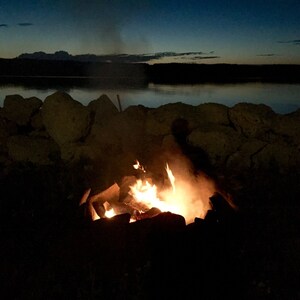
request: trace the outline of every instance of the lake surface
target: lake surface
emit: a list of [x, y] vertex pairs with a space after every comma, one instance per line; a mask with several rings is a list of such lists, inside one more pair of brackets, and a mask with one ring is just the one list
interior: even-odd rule
[[5, 95], [19, 94], [25, 98], [35, 96], [43, 100], [48, 96], [59, 90], [63, 90], [72, 96], [72, 98], [86, 105], [91, 101], [96, 99], [103, 94], [107, 94], [117, 107], [117, 95], [119, 95], [123, 109], [132, 105], [143, 105], [147, 107], [157, 107], [169, 103], [181, 102], [192, 105], [198, 105], [204, 103], [219, 103], [231, 107], [236, 104], [242, 102], [246, 102], [258, 104], [265, 104], [271, 107], [275, 112], [284, 114], [294, 111], [300, 107], [300, 84], [272, 83], [258, 83], [252, 82], [250, 83], [222, 84], [206, 83], [208, 84], [182, 85], [173, 85], [151, 84], [139, 87], [118, 87], [106, 88], [94, 86], [56, 86], [49, 88], [34, 86], [30, 86], [19, 84], [0, 84], [0, 105], [2, 108]]

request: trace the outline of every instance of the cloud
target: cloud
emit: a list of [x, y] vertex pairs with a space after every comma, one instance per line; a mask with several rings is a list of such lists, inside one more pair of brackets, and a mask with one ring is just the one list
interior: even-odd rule
[[192, 59], [196, 60], [200, 59], [198, 60], [209, 59], [217, 59], [221, 57], [219, 56], [196, 56]]
[[202, 52], [178, 52], [180, 53], [174, 52], [159, 52], [154, 54], [157, 57], [155, 58], [164, 57], [171, 57], [186, 56], [190, 56], [199, 55], [206, 54]]
[[193, 61], [203, 59], [210, 59], [219, 58], [219, 56], [207, 56], [207, 53], [201, 52], [157, 52], [159, 53], [137, 54], [124, 54], [102, 55], [96, 55], [98, 61], [112, 62], [125, 63], [138, 63], [147, 62], [155, 60], [158, 61], [163, 60], [166, 58], [170, 59], [179, 60]]
[[152, 58], [148, 59], [148, 61], [155, 60], [162, 60], [166, 58], [176, 60], [181, 60], [187, 62], [194, 62], [199, 60], [212, 59], [216, 59], [220, 58], [220, 56], [212, 55], [215, 51], [211, 51], [207, 53], [205, 52], [178, 52], [180, 53], [174, 52], [167, 52], [155, 53]]
[[278, 56], [280, 55], [272, 53], [269, 53], [265, 54], [258, 54], [255, 56], [265, 57], [269, 57]]
[[279, 43], [283, 43], [287, 44], [300, 45], [300, 39], [296, 39], [294, 40], [280, 41], [277, 42]]
[[33, 23], [25, 22], [23, 23], [18, 23], [19, 26], [23, 26], [24, 27], [29, 26], [33, 26], [34, 24]]
[[0, 27], [8, 27], [8, 24], [6, 24], [2, 23], [1, 25], [0, 23]]

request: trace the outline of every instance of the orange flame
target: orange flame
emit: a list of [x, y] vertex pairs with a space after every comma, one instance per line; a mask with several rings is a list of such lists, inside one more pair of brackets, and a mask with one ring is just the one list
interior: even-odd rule
[[[167, 187], [159, 190], [156, 185], [151, 183], [151, 180], [143, 179], [137, 179], [133, 185], [129, 186], [129, 190], [128, 194], [133, 198], [127, 203], [122, 204], [129, 207], [132, 212], [134, 210], [139, 213], [144, 213], [152, 208], [156, 208], [163, 212], [169, 212], [182, 215], [185, 219], [187, 224], [192, 223], [196, 217], [204, 218], [208, 210], [211, 209], [210, 198], [218, 190], [214, 181], [204, 174], [195, 175], [189, 171], [188, 165], [180, 161], [176, 168], [177, 172], [175, 176], [167, 163], [165, 168], [171, 188]], [[89, 214], [94, 221], [100, 218], [93, 205], [93, 202], [100, 201], [105, 209], [103, 217], [110, 218], [117, 214], [113, 207], [119, 203], [120, 188], [116, 183], [106, 190], [96, 195], [90, 196], [90, 189], [85, 192], [80, 202], [80, 205], [86, 203]], [[137, 161], [133, 168], [146, 172], [143, 166]], [[130, 223], [137, 219], [133, 214]]]
[[176, 190], [175, 185], [175, 178], [171, 170], [172, 169], [170, 169], [168, 164], [166, 164], [166, 169], [168, 177], [173, 189], [174, 194]]
[[[195, 217], [204, 217], [209, 207], [209, 198], [213, 193], [213, 187], [210, 188], [208, 184], [203, 184], [195, 177], [186, 178], [183, 180], [176, 180], [168, 164], [166, 164], [166, 170], [172, 189], [168, 189], [158, 192], [156, 185], [151, 183], [147, 180], [142, 180], [138, 179], [134, 185], [130, 186], [129, 194], [133, 197], [136, 202], [142, 204], [148, 209], [155, 207], [164, 212], [168, 211], [177, 214], [183, 215], [185, 218], [187, 223], [192, 223]], [[199, 193], [200, 184], [209, 192], [205, 195], [206, 191]], [[206, 197], [206, 204], [202, 199], [203, 193]], [[144, 168], [137, 162], [142, 169]]]
[[133, 166], [137, 171], [138, 169], [145, 173], [146, 172], [144, 168], [139, 162], [140, 161], [136, 160], [136, 164], [133, 165]]

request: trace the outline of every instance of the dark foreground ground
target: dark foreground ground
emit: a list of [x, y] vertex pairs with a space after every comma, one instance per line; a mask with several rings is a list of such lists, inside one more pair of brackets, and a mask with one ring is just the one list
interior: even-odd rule
[[213, 211], [205, 221], [200, 220], [188, 226], [184, 225], [183, 219], [179, 216], [167, 214], [128, 225], [126, 215], [110, 221], [102, 221], [91, 224], [84, 218], [78, 206], [79, 199], [87, 186], [88, 177], [81, 164], [70, 166], [59, 164], [54, 166], [38, 167], [30, 165], [16, 165], [1, 171], [1, 216], [0, 271], [2, 291], [1, 299], [199, 299], [300, 299], [299, 279], [300, 261], [299, 174], [292, 172], [283, 176], [274, 170], [267, 172], [258, 172], [240, 179], [241, 187], [234, 197], [240, 210], [236, 213], [221, 210]]

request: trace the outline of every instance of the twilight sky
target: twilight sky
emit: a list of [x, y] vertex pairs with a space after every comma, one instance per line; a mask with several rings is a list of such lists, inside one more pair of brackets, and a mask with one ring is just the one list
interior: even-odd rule
[[300, 64], [300, 0], [177, 0], [171, 1], [159, 0], [26, 0], [0, 0], [0, 58], [12, 58], [24, 53], [32, 53], [38, 51], [53, 53], [62, 49], [73, 55], [82, 54], [151, 54], [161, 52], [173, 52], [175, 54], [159, 55], [160, 59], [155, 59], [150, 62], [186, 62], [209, 63], [295, 63]]

